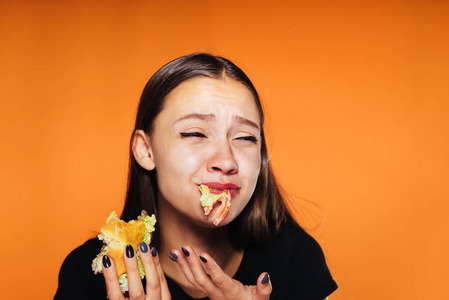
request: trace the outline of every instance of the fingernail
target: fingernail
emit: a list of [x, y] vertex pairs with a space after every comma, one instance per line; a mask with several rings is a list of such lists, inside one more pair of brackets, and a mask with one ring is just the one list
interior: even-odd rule
[[207, 259], [202, 256], [199, 256], [200, 259], [203, 263], [207, 263]]
[[169, 257], [172, 261], [176, 262], [178, 259], [178, 257], [175, 253], [171, 252], [170, 253]]
[[147, 253], [148, 251], [148, 247], [145, 242], [142, 241], [139, 246], [142, 253]]
[[134, 250], [132, 246], [128, 244], [126, 247], [126, 256], [129, 258], [133, 258], [134, 256]]
[[182, 247], [181, 249], [183, 253], [186, 257], [189, 257], [190, 255], [189, 251]]
[[152, 247], [151, 252], [152, 256], [155, 257], [157, 256], [157, 249], [154, 247]]
[[261, 282], [263, 285], [266, 285], [269, 281], [270, 278], [269, 277], [268, 272], [263, 278]]
[[109, 268], [111, 266], [111, 262], [110, 258], [106, 255], [104, 255], [102, 261], [104, 268]]

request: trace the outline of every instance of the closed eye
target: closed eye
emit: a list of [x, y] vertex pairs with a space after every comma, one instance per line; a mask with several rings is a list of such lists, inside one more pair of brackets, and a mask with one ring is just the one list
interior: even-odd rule
[[254, 143], [257, 143], [258, 139], [256, 137], [252, 136], [245, 136], [236, 138], [238, 140], [250, 141]]
[[203, 134], [199, 132], [180, 132], [181, 137], [193, 137], [204, 138], [207, 137]]

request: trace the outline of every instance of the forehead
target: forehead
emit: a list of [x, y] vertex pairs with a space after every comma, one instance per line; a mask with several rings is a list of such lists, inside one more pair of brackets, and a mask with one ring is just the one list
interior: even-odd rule
[[217, 79], [206, 77], [197, 77], [186, 81], [182, 83], [170, 92], [165, 99], [164, 108], [161, 113], [173, 115], [185, 114], [190, 112], [197, 113], [224, 113], [224, 110], [233, 114], [254, 119], [254, 121], [260, 122], [259, 108], [251, 91], [243, 84], [235, 80], [226, 77]]

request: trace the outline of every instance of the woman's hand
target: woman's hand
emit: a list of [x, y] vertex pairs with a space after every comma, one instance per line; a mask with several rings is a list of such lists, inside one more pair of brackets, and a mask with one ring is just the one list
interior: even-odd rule
[[210, 299], [215, 300], [247, 299], [248, 300], [268, 300], [272, 291], [272, 288], [268, 273], [262, 273], [259, 277], [256, 285], [246, 286], [238, 281], [233, 279], [224, 272], [218, 265], [211, 256], [206, 253], [198, 257], [191, 247], [183, 247], [182, 252], [176, 249], [172, 252], [175, 256], [171, 254], [171, 259], [179, 264], [186, 278], [192, 285], [205, 293]]
[[[155, 300], [170, 300], [171, 298], [162, 268], [159, 261], [159, 257], [155, 248], [152, 248], [150, 252], [147, 243], [142, 242], [139, 247], [139, 252], [146, 276], [146, 295], [145, 293], [140, 276], [137, 259], [133, 247], [130, 245], [127, 246], [124, 256], [127, 273], [129, 292], [129, 299], [134, 300], [148, 299]], [[121, 291], [115, 266], [112, 260], [105, 256], [103, 259], [103, 269], [107, 290], [108, 300], [121, 300], [125, 298]]]

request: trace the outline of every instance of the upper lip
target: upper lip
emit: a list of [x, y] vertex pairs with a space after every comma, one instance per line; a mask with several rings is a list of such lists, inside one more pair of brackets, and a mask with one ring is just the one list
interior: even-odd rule
[[229, 189], [240, 189], [240, 187], [234, 184], [230, 183], [211, 182], [210, 182], [204, 182], [206, 183], [202, 183], [202, 184], [207, 186], [212, 189], [222, 190]]

